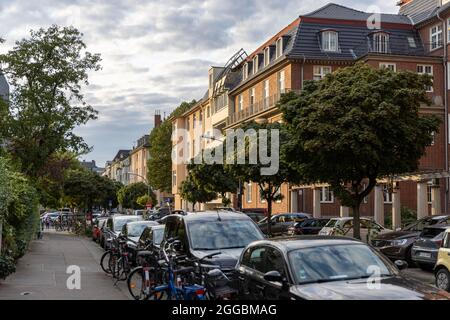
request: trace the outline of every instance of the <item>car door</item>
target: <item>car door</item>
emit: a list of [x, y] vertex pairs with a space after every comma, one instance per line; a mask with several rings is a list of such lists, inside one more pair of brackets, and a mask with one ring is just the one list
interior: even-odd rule
[[273, 235], [277, 235], [281, 234], [283, 229], [283, 225], [285, 221], [285, 215], [276, 215], [272, 220], [271, 231]]
[[[285, 260], [283, 255], [281, 251], [276, 248], [272, 247], [267, 247], [265, 255], [265, 272], [275, 271], [279, 272], [287, 281], [287, 276]], [[260, 296], [262, 296], [264, 300], [280, 300], [283, 296], [285, 299], [285, 295], [283, 295], [283, 287], [282, 283], [266, 281], [263, 277], [262, 280], [257, 289], [261, 290]]]
[[264, 297], [263, 293], [264, 283], [262, 282], [265, 271], [265, 254], [268, 247], [262, 246], [256, 246], [248, 249], [244, 254], [238, 270], [239, 274], [239, 290], [241, 298], [251, 300], [262, 300]]

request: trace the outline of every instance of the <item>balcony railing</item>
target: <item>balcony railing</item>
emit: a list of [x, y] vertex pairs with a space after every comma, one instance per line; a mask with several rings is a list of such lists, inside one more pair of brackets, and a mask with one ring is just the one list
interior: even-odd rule
[[300, 90], [287, 89], [282, 92], [268, 97], [261, 100], [245, 108], [230, 115], [227, 120], [227, 126], [232, 125], [239, 122], [244, 121], [256, 115], [275, 108], [281, 97], [281, 94], [291, 92], [295, 92], [299, 94]]

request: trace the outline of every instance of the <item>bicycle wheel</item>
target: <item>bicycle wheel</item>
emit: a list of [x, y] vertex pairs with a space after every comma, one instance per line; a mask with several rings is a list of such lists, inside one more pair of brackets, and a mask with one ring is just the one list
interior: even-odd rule
[[127, 286], [131, 296], [136, 300], [143, 300], [147, 299], [147, 297], [145, 293], [146, 284], [145, 283], [145, 279], [142, 267], [139, 267], [132, 270], [127, 279]]
[[102, 256], [100, 262], [101, 267], [104, 272], [108, 274], [111, 274], [111, 270], [109, 264], [110, 257], [111, 253], [111, 251], [106, 251]]
[[108, 265], [110, 272], [111, 270], [110, 274], [114, 277], [112, 278], [116, 278], [118, 270], [118, 256], [115, 254], [110, 254], [110, 256], [108, 261]]

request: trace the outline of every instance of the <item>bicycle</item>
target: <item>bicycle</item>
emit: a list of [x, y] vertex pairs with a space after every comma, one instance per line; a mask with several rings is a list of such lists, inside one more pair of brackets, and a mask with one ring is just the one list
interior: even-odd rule
[[115, 253], [110, 255], [109, 263], [109, 267], [112, 275], [116, 280], [114, 284], [115, 285], [120, 281], [126, 281], [131, 270], [131, 261], [129, 258], [129, 253], [127, 250], [127, 240], [122, 238], [117, 238], [117, 246], [118, 250], [114, 252]]
[[[160, 300], [164, 299], [171, 300], [206, 300], [206, 289], [201, 285], [193, 284], [193, 278], [194, 267], [188, 267], [175, 269], [178, 262], [186, 257], [179, 257], [168, 252], [173, 250], [173, 246], [178, 242], [171, 238], [164, 246], [161, 251], [164, 259], [158, 262], [158, 267], [147, 267], [141, 269], [137, 269], [134, 274], [140, 274], [141, 280], [140, 279], [141, 286], [139, 296], [135, 295], [130, 289], [130, 293], [136, 298], [144, 300]], [[141, 251], [141, 256], [149, 254]], [[129, 279], [132, 279], [131, 273]]]

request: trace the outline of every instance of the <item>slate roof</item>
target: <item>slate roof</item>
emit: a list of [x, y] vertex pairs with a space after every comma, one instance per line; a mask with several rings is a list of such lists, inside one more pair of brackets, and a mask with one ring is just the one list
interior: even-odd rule
[[441, 12], [445, 10], [450, 9], [450, 3], [447, 3], [439, 7], [437, 1], [425, 0], [414, 0], [402, 6], [399, 11], [399, 15], [409, 16], [415, 25], [425, 22], [436, 17], [438, 12]]
[[114, 157], [113, 162], [114, 162], [125, 159], [126, 158], [130, 155], [131, 150], [119, 150], [116, 156]]

